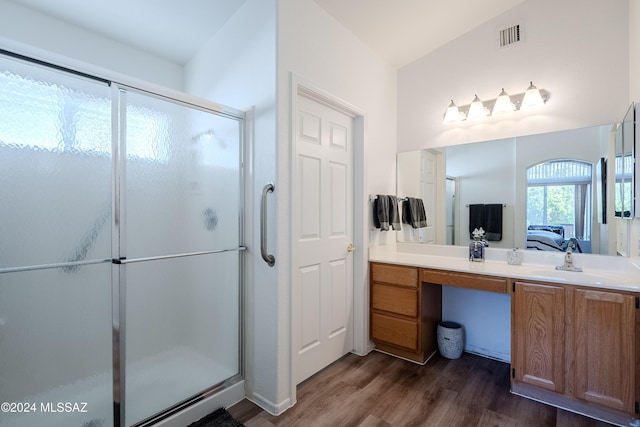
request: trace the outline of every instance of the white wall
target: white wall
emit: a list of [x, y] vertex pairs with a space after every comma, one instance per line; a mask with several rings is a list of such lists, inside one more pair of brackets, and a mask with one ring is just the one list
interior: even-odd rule
[[[281, 334], [288, 339], [289, 308], [291, 278], [290, 251], [291, 232], [290, 227], [291, 185], [290, 151], [290, 108], [291, 90], [290, 81], [292, 74], [354, 106], [364, 113], [365, 176], [359, 179], [364, 179], [365, 193], [395, 194], [395, 164], [396, 142], [395, 131], [396, 71], [311, 0], [279, 0], [278, 7], [278, 184], [280, 190], [278, 196], [278, 244], [280, 291], [282, 325]], [[356, 219], [356, 225], [365, 231], [364, 247], [354, 253], [363, 263], [353, 267], [367, 272], [367, 230], [372, 227], [369, 218]], [[366, 274], [361, 283], [355, 283], [354, 297], [361, 307], [367, 303], [368, 284]], [[368, 320], [364, 311], [359, 311], [356, 315], [356, 334], [368, 340]], [[367, 213], [371, 210], [366, 194], [360, 202]], [[371, 238], [376, 244], [381, 233], [377, 230]], [[295, 389], [292, 384], [290, 392], [291, 399], [295, 399]], [[290, 362], [283, 357], [278, 363], [285, 364]], [[387, 233], [391, 238], [395, 243], [395, 233]], [[289, 341], [281, 341], [289, 347]]]
[[448, 286], [442, 286], [442, 319], [446, 321], [453, 321], [461, 324], [465, 332], [465, 351], [483, 355], [509, 362], [511, 353], [510, 294], [500, 294], [470, 289], [459, 288]]
[[634, 101], [640, 101], [640, 2], [629, 0], [629, 21], [628, 25], [629, 33], [629, 47], [628, 51], [629, 59], [629, 102]]
[[[627, 106], [629, 83], [628, 1], [604, 2], [600, 0], [528, 0], [509, 11], [400, 70], [398, 74], [398, 147], [401, 151], [532, 134], [612, 123], [621, 119]], [[517, 112], [507, 118], [489, 118], [480, 122], [446, 125], [441, 122], [450, 98], [460, 105], [469, 104], [475, 94], [484, 99], [494, 99], [503, 87], [510, 93], [523, 93], [531, 79], [540, 88], [548, 90], [552, 95], [544, 108], [531, 112]], [[496, 44], [496, 31], [518, 23], [523, 25], [524, 43], [500, 49]]]
[[56, 60], [58, 64], [102, 76], [120, 74], [181, 91], [183, 78], [181, 66], [127, 45], [115, 41], [5, 0], [0, 0], [0, 48], [26, 54], [50, 61]]
[[[272, 412], [277, 412], [281, 401], [286, 401], [289, 395], [288, 382], [283, 380], [289, 374], [281, 359], [288, 360], [288, 347], [286, 336], [288, 325], [282, 318], [283, 306], [289, 307], [279, 293], [285, 284], [277, 277], [282, 254], [276, 252], [277, 268], [269, 268], [260, 256], [259, 225], [260, 193], [268, 181], [276, 182], [276, 195], [284, 191], [276, 178], [276, 0], [247, 0], [218, 33], [204, 45], [185, 67], [185, 91], [250, 112], [248, 132], [249, 143], [246, 157], [253, 162], [246, 165], [247, 170], [245, 210], [247, 219], [245, 241], [248, 248], [245, 279], [245, 372], [247, 397]], [[269, 195], [269, 251], [273, 254], [279, 237], [276, 232], [274, 195]]]

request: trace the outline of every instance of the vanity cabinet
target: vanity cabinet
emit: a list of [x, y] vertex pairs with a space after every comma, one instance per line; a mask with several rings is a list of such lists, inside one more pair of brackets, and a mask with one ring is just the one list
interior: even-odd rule
[[433, 285], [423, 285], [419, 279], [419, 269], [415, 267], [402, 266], [377, 263], [370, 263], [370, 287], [371, 291], [370, 306], [370, 336], [377, 349], [423, 364], [437, 349], [436, 337], [437, 323], [441, 318], [441, 287]]
[[640, 416], [637, 405], [640, 394], [640, 385], [637, 380], [640, 344], [638, 323], [640, 319], [636, 294], [568, 285], [518, 281], [513, 285], [512, 306], [512, 391], [521, 395], [616, 422], [625, 423], [630, 419]]
[[436, 331], [442, 312], [442, 286], [452, 286], [478, 290], [511, 294], [511, 391], [515, 394], [619, 425], [640, 425], [640, 292], [613, 289], [602, 286], [592, 286], [499, 276], [475, 271], [462, 272], [443, 269], [370, 262], [371, 301], [370, 306], [370, 323], [371, 337], [377, 349], [423, 364], [437, 348]]

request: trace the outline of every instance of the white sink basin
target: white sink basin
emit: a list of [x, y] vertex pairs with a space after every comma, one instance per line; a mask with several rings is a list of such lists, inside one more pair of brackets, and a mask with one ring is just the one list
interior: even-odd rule
[[587, 273], [552, 269], [551, 268], [547, 270], [538, 270], [530, 272], [528, 276], [531, 278], [535, 278], [543, 280], [557, 280], [569, 282], [578, 283], [601, 284], [606, 281], [604, 276]]

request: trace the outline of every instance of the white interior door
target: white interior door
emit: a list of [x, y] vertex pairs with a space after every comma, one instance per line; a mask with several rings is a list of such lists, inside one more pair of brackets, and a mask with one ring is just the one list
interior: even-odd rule
[[423, 232], [424, 234], [421, 243], [436, 243], [437, 216], [435, 214], [435, 210], [437, 202], [437, 168], [436, 155], [426, 150], [421, 150], [421, 168], [423, 172], [421, 175], [421, 191], [425, 209], [425, 213], [427, 220], [427, 225]]
[[294, 192], [292, 196], [293, 217], [293, 321], [294, 369], [295, 381], [299, 383], [353, 349], [353, 258], [352, 254], [353, 222], [353, 117], [298, 94], [295, 115], [296, 122], [294, 142], [293, 186]]

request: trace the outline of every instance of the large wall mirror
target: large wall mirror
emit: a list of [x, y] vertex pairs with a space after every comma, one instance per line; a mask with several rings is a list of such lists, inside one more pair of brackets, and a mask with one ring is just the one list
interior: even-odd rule
[[623, 121], [617, 128], [615, 136], [615, 216], [621, 218], [628, 219], [634, 217], [634, 199], [633, 195], [634, 179], [634, 158], [635, 136], [634, 130], [635, 118], [635, 111], [634, 104], [631, 104], [624, 117]]
[[500, 230], [498, 238], [488, 242], [490, 247], [564, 251], [571, 241], [577, 241], [579, 252], [615, 255], [615, 225], [609, 226], [616, 221], [613, 204], [613, 180], [607, 181], [605, 177], [614, 175], [613, 165], [606, 160], [613, 157], [613, 148], [618, 126], [605, 125], [594, 127], [401, 153], [397, 154], [397, 194], [399, 198], [418, 197], [424, 200], [427, 216], [428, 228], [415, 230], [405, 224], [397, 235], [398, 241], [456, 245], [467, 245], [471, 239], [470, 232], [478, 222], [478, 209], [501, 209], [501, 215], [487, 226]]

